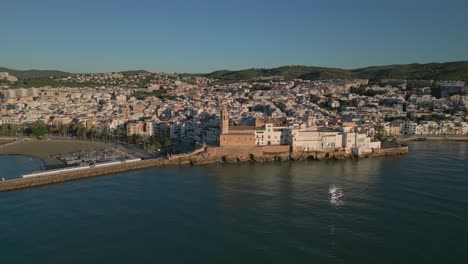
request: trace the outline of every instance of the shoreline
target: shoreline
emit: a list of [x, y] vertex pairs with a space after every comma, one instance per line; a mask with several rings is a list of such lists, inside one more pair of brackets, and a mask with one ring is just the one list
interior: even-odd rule
[[310, 160], [342, 160], [368, 158], [375, 157], [405, 155], [408, 153], [408, 147], [404, 146], [374, 150], [373, 152], [360, 155], [355, 155], [344, 151], [322, 152], [294, 153], [289, 152], [289, 146], [266, 146], [264, 147], [249, 147], [236, 149], [228, 148], [207, 148], [192, 155], [184, 155], [178, 156], [168, 159], [150, 159], [129, 163], [117, 164], [112, 166], [97, 168], [91, 168], [79, 171], [74, 171], [41, 176], [21, 178], [0, 182], [0, 192], [5, 192], [51, 184], [102, 176], [112, 175], [130, 171], [167, 166], [196, 166], [220, 163], [240, 163], [247, 162], [260, 163]]
[[416, 135], [414, 136], [398, 138], [397, 137], [397, 142], [420, 141], [468, 141], [468, 136], [434, 136]]
[[[19, 140], [10, 142], [6, 144], [0, 145], [0, 155], [22, 155], [36, 158], [41, 160], [46, 170], [70, 167], [62, 161], [57, 158], [57, 156], [64, 153], [68, 153], [91, 150], [101, 150], [115, 147], [110, 143], [95, 141], [65, 140], [46, 140], [28, 139], [21, 141]], [[122, 146], [121, 149], [126, 153], [132, 152]]]
[[22, 156], [38, 160], [40, 161], [42, 166], [44, 168], [44, 172], [46, 170], [48, 170], [47, 166], [44, 160], [39, 157], [32, 155], [24, 154], [14, 153], [10, 153], [4, 154], [0, 153], [0, 157], [3, 156]]

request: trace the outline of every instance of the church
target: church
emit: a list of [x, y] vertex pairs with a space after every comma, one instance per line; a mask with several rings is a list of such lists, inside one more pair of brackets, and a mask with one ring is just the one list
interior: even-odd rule
[[255, 133], [255, 127], [229, 127], [229, 113], [228, 109], [226, 105], [224, 105], [221, 111], [221, 126], [220, 143], [220, 147], [228, 147], [251, 146], [256, 146]]

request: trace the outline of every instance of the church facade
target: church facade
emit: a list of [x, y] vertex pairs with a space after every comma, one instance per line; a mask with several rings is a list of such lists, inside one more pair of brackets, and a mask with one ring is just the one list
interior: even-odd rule
[[249, 128], [244, 127], [240, 129], [236, 127], [229, 127], [229, 114], [227, 106], [223, 106], [221, 113], [221, 126], [220, 143], [220, 147], [227, 147], [250, 146], [256, 146], [255, 133], [255, 129]]

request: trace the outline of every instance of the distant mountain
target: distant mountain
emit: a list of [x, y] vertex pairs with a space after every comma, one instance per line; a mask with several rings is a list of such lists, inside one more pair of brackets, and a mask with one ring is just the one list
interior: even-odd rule
[[7, 72], [12, 75], [20, 79], [30, 79], [34, 78], [53, 77], [65, 77], [71, 75], [71, 73], [61, 71], [53, 70], [17, 70], [1, 67], [0, 68], [0, 72]]
[[129, 70], [125, 71], [123, 71], [119, 72], [122, 73], [122, 74], [130, 76], [131, 75], [135, 75], [145, 73], [149, 73], [149, 71], [143, 70]]
[[[268, 69], [248, 69], [236, 71], [223, 70], [201, 75], [206, 77], [224, 80], [254, 80], [263, 78], [280, 77], [287, 79], [294, 79], [296, 78], [310, 80], [339, 79], [351, 79], [364, 78], [373, 80], [386, 79], [422, 79], [445, 80], [460, 80], [468, 83], [468, 61], [460, 61], [458, 62], [415, 64], [376, 66], [349, 70], [345, 69], [307, 66], [285, 66]], [[65, 77], [73, 74], [71, 73], [54, 70], [17, 70], [0, 67], [0, 72], [7, 72], [21, 79], [29, 79], [49, 77]], [[141, 73], [149, 73], [145, 70], [120, 71], [126, 75], [133, 75]]]
[[303, 66], [286, 66], [269, 69], [250, 69], [235, 71], [222, 70], [203, 75], [207, 77], [225, 80], [251, 80], [258, 79], [262, 77], [267, 77], [282, 76], [286, 79], [293, 79], [297, 78], [310, 80], [333, 79], [355, 79], [359, 78], [374, 79], [422, 79], [445, 80], [460, 80], [468, 82], [468, 61], [461, 61], [457, 62], [397, 65], [378, 66], [349, 70], [334, 68]]
[[[20, 79], [32, 79], [37, 78], [58, 77], [66, 77], [72, 75], [73, 73], [66, 72], [55, 70], [18, 70], [2, 67], [0, 67], [0, 72], [7, 72], [14, 76], [15, 76]], [[121, 71], [122, 74], [130, 76], [130, 75], [134, 75], [142, 73], [149, 73], [148, 71], [144, 70], [130, 70], [126, 71]]]
[[419, 64], [395, 65], [370, 67], [352, 70], [352, 72], [358, 75], [373, 79], [382, 79], [386, 78], [391, 79], [422, 79], [445, 80], [460, 80], [468, 82], [468, 61], [460, 61], [458, 62], [437, 63]]

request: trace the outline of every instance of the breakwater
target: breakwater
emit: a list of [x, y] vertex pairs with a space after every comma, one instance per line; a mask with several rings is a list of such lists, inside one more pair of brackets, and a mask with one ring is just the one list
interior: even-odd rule
[[378, 149], [374, 150], [370, 153], [363, 154], [358, 156], [344, 150], [329, 152], [311, 152], [291, 153], [288, 146], [265, 146], [263, 147], [248, 147], [226, 148], [207, 148], [203, 151], [198, 151], [192, 155], [188, 155], [176, 156], [170, 159], [151, 159], [125, 163], [112, 164], [112, 166], [107, 166], [83, 168], [79, 170], [62, 171], [58, 173], [42, 173], [39, 175], [0, 182], [0, 191], [9, 191], [26, 188], [87, 178], [115, 174], [135, 170], [153, 167], [181, 165], [198, 165], [218, 163], [259, 162], [267, 162], [297, 160], [337, 160], [374, 157], [383, 156], [404, 155], [408, 153], [408, 147], [404, 146], [392, 148]]
[[21, 176], [24, 178], [43, 176], [60, 174], [64, 173], [80, 171], [91, 169], [118, 165], [135, 162], [141, 161], [141, 157], [137, 159], [132, 159], [121, 161], [114, 161], [102, 162], [97, 164], [91, 165], [80, 166], [68, 168], [65, 168], [50, 170], [43, 171], [31, 173], [23, 175]]

